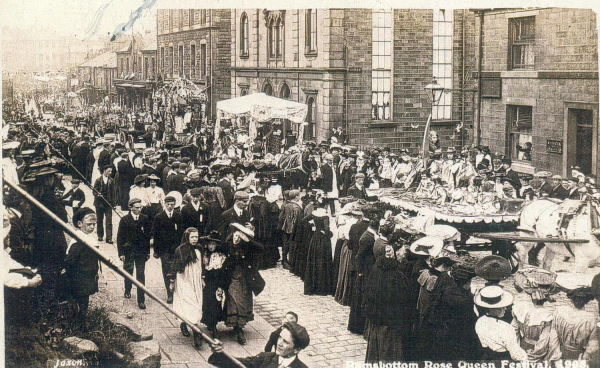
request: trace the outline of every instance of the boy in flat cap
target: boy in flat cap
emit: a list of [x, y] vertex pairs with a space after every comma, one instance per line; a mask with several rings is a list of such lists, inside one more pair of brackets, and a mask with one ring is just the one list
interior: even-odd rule
[[234, 205], [230, 208], [222, 213], [221, 217], [217, 226], [217, 230], [221, 235], [224, 242], [227, 238], [230, 231], [230, 225], [233, 223], [237, 223], [241, 224], [254, 231], [254, 227], [251, 223], [253, 220], [248, 209], [249, 199], [249, 194], [243, 191], [239, 191], [234, 194]]

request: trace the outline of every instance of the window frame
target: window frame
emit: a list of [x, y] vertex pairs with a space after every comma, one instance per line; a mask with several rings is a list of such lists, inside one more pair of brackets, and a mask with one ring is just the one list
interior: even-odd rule
[[[447, 121], [452, 120], [453, 114], [453, 96], [451, 91], [453, 87], [454, 59], [454, 52], [453, 48], [454, 42], [454, 21], [452, 9], [440, 9], [434, 10], [433, 25], [433, 43], [432, 76], [445, 90], [437, 104], [431, 106], [431, 111], [432, 121]], [[441, 19], [442, 13], [444, 18]]]
[[207, 72], [207, 45], [204, 41], [200, 45], [200, 64], [201, 62], [200, 69], [200, 76], [202, 79], [206, 78]]
[[197, 61], [196, 53], [197, 53], [196, 47], [196, 43], [191, 41], [190, 46], [190, 77], [194, 79], [196, 75]]
[[[394, 47], [393, 26], [394, 14], [392, 9], [372, 9], [372, 54], [371, 63], [372, 67], [371, 78], [371, 120], [377, 122], [391, 122], [393, 119], [393, 45]], [[383, 20], [383, 25], [379, 22]]]
[[313, 56], [318, 53], [317, 47], [317, 9], [307, 9], [305, 13], [305, 55]]
[[[535, 16], [527, 16], [525, 17], [521, 17], [509, 18], [509, 36], [508, 59], [508, 70], [535, 70], [535, 56], [536, 27]], [[532, 64], [515, 64], [515, 48], [529, 49], [532, 54], [533, 59]], [[520, 24], [522, 29], [522, 23], [526, 22], [531, 21], [532, 23], [533, 33], [523, 38], [516, 39], [517, 37], [517, 28]], [[524, 55], [521, 51], [520, 56]]]
[[240, 18], [240, 58], [249, 58], [249, 19], [247, 13], [243, 12]]
[[[532, 163], [531, 157], [527, 160], [519, 157], [519, 152], [515, 145], [526, 142], [520, 139], [521, 135], [529, 136], [529, 140], [526, 141], [533, 143], [533, 108], [535, 107], [528, 105], [506, 105], [506, 133], [507, 135], [505, 151], [506, 155], [514, 161], [529, 165]], [[520, 129], [518, 125], [514, 126], [519, 120], [519, 115], [522, 115], [525, 114], [525, 121]], [[525, 127], [525, 131], [521, 129]]]
[[268, 54], [270, 59], [275, 59], [276, 56], [275, 51], [276, 44], [275, 37], [275, 20], [271, 19], [268, 24], [267, 36], [268, 40]]
[[306, 118], [308, 124], [304, 131], [304, 140], [307, 141], [314, 140], [316, 137], [316, 96], [310, 95], [307, 98], [306, 103], [308, 107], [307, 112], [307, 120]]

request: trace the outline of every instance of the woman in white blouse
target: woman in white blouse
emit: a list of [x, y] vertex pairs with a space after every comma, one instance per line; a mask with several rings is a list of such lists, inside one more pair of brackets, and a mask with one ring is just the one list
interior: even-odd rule
[[474, 299], [474, 303], [483, 309], [485, 314], [479, 318], [475, 326], [475, 329], [482, 346], [481, 360], [508, 360], [523, 361], [528, 359], [527, 353], [521, 347], [517, 339], [517, 333], [514, 327], [501, 319], [504, 315], [507, 307], [513, 304], [514, 296], [509, 292], [504, 290], [499, 286], [487, 286], [482, 289], [476, 295]]
[[153, 174], [148, 177], [149, 187], [145, 188], [147, 193], [147, 197], [149, 204], [149, 217], [152, 222], [154, 216], [158, 214], [162, 209], [164, 205], [165, 194], [162, 188], [156, 186], [160, 178]]

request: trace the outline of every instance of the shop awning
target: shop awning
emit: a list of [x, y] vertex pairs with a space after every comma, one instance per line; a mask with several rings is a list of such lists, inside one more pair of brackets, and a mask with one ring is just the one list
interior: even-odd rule
[[287, 119], [293, 122], [300, 123], [304, 122], [306, 117], [308, 108], [306, 104], [269, 96], [264, 93], [257, 93], [217, 102], [217, 111], [224, 118], [230, 118], [237, 115], [249, 115], [260, 122], [268, 121], [274, 118]]

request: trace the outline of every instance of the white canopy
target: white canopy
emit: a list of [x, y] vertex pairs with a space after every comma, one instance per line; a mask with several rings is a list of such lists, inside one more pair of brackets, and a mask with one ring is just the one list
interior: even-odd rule
[[217, 102], [217, 112], [219, 117], [224, 118], [232, 118], [239, 115], [248, 115], [260, 122], [268, 121], [274, 118], [287, 119], [298, 124], [304, 122], [308, 110], [307, 105], [289, 100], [269, 96], [264, 93], [257, 93]]

